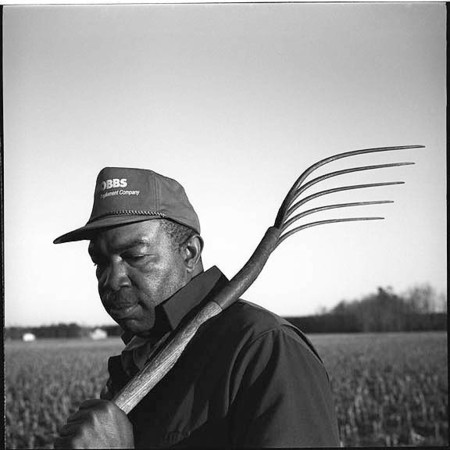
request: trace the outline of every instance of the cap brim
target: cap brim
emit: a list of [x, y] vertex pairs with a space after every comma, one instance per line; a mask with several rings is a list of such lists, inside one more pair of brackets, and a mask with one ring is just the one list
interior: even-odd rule
[[84, 240], [91, 240], [96, 233], [100, 230], [107, 228], [128, 224], [144, 221], [161, 218], [161, 216], [126, 215], [128, 216], [109, 216], [99, 219], [87, 224], [84, 226], [67, 233], [55, 239], [52, 243], [56, 244]]

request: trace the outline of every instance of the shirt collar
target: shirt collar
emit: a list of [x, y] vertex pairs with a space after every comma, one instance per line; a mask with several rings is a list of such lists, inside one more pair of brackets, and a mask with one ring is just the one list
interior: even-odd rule
[[[185, 286], [168, 299], [155, 308], [156, 319], [159, 324], [164, 323], [165, 327], [167, 331], [175, 329], [189, 312], [197, 306], [210, 300], [225, 284], [228, 281], [225, 275], [215, 266], [205, 271], [195, 277]], [[122, 339], [126, 344], [130, 343], [133, 336], [125, 332], [122, 335]], [[137, 340], [135, 336], [133, 343]]]
[[214, 266], [194, 278], [184, 287], [177, 292], [171, 297], [160, 305], [160, 309], [164, 312], [171, 329], [174, 330], [188, 313], [197, 306], [214, 296], [217, 291], [221, 289], [228, 280], [216, 266]]

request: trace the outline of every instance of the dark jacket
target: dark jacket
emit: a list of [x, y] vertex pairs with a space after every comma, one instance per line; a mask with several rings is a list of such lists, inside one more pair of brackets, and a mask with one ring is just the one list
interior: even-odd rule
[[[171, 371], [143, 400], [129, 415], [134, 427], [136, 447], [148, 448], [176, 446], [185, 447], [296, 447], [339, 446], [337, 424], [328, 377], [321, 360], [310, 342], [297, 328], [271, 312], [241, 299], [219, 315], [203, 324]], [[210, 299], [212, 291], [219, 289], [227, 279], [214, 267], [199, 276], [162, 305], [157, 316], [171, 329], [175, 328], [189, 312]], [[122, 387], [130, 377], [124, 369], [122, 357], [118, 356], [109, 360], [110, 384], [113, 392]]]

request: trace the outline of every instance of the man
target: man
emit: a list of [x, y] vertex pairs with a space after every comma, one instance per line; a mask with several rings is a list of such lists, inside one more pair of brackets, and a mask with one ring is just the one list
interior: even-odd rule
[[85, 401], [62, 429], [55, 448], [168, 447], [296, 447], [339, 446], [337, 426], [328, 378], [319, 356], [304, 335], [289, 323], [272, 313], [241, 299], [220, 314], [202, 325], [173, 368], [128, 416], [111, 401], [114, 395], [142, 368], [151, 355], [156, 353], [175, 329], [186, 321], [228, 282], [216, 266], [204, 272], [201, 257], [203, 246], [198, 218], [181, 185], [175, 181], [149, 170], [122, 168], [104, 168], [97, 179], [91, 216], [86, 225], [55, 240], [57, 243], [89, 239], [89, 253], [96, 267], [99, 295], [106, 310], [122, 329], [126, 346], [121, 355], [110, 358], [108, 366], [110, 377], [100, 399]]

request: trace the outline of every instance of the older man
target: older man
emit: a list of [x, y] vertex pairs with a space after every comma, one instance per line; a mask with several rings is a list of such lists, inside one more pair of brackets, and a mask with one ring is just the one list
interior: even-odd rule
[[327, 374], [317, 353], [305, 336], [296, 328], [271, 312], [243, 300], [238, 301], [219, 315], [202, 325], [173, 368], [128, 416], [111, 401], [115, 393], [125, 385], [164, 344], [173, 331], [187, 320], [226, 284], [227, 280], [216, 266], [204, 272], [201, 257], [203, 245], [198, 218], [181, 185], [174, 180], [149, 170], [122, 168], [104, 168], [97, 179], [91, 216], [87, 225], [55, 239], [56, 243], [90, 239], [89, 253], [96, 267], [99, 294], [106, 311], [121, 327], [126, 345], [121, 355], [110, 358], [108, 366], [110, 377], [100, 399], [85, 401], [63, 428], [55, 444], [55, 448], [168, 447], [296, 447], [339, 446], [336, 418]]

